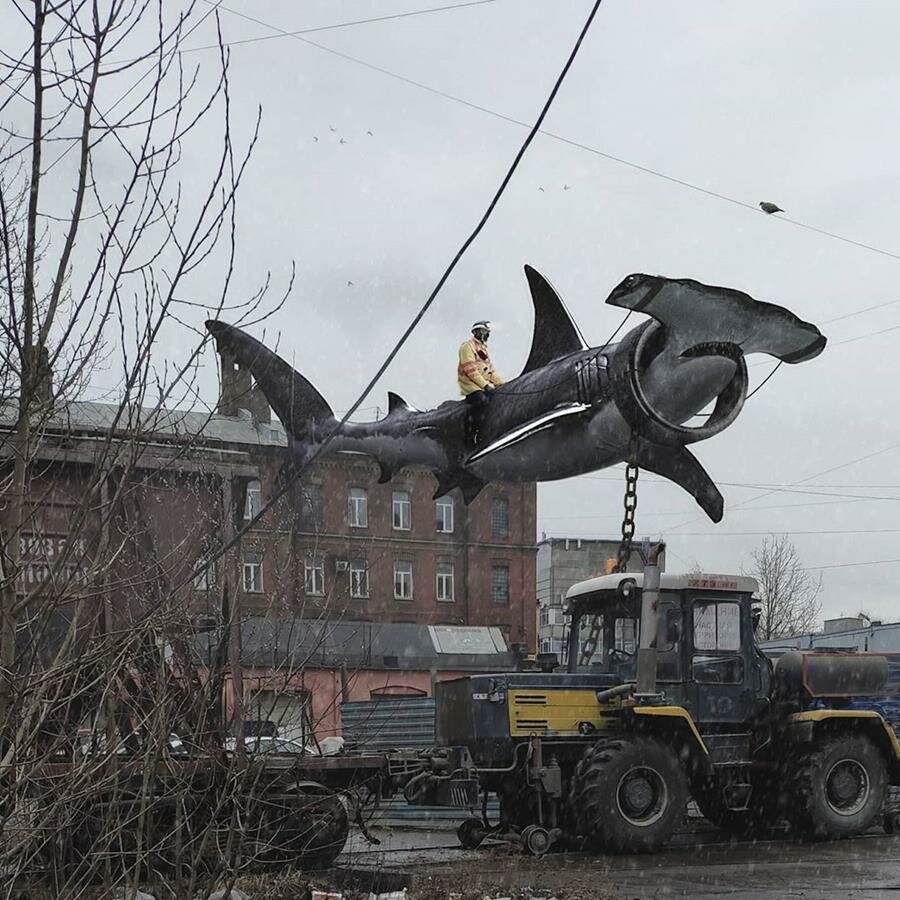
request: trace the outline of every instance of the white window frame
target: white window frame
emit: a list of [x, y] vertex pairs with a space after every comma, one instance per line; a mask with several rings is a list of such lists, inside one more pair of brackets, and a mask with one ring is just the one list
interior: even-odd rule
[[561, 639], [553, 638], [542, 638], [540, 642], [540, 653], [555, 653], [560, 657], [562, 656], [563, 648], [563, 643]]
[[261, 484], [258, 479], [251, 479], [246, 483], [244, 513], [243, 517], [245, 521], [251, 520], [260, 512], [262, 505]]
[[552, 627], [564, 624], [561, 618], [561, 610], [554, 606], [545, 606], [541, 608], [540, 622], [542, 627]]
[[399, 600], [413, 600], [413, 577], [412, 562], [409, 560], [394, 560], [394, 599]]
[[364, 487], [354, 486], [350, 488], [348, 499], [348, 522], [350, 527], [357, 528], [368, 528], [367, 490]]
[[[436, 599], [439, 602], [455, 602], [455, 587], [454, 582], [455, 578], [454, 565], [453, 561], [439, 561], [436, 566], [436, 577], [435, 581]], [[440, 570], [444, 567], [444, 571]]]
[[200, 592], [207, 592], [213, 589], [216, 583], [215, 572], [216, 567], [215, 563], [209, 564], [206, 557], [201, 557], [196, 564], [205, 566], [193, 579], [193, 590]]
[[409, 491], [394, 491], [392, 497], [392, 526], [394, 530], [402, 530], [407, 531], [411, 530], [411, 495]]
[[310, 596], [324, 596], [325, 592], [325, 564], [324, 557], [320, 555], [308, 555], [304, 561], [304, 589], [306, 594]]
[[367, 599], [369, 595], [368, 562], [364, 559], [350, 559], [349, 569], [350, 589], [350, 597], [353, 599]]
[[435, 502], [436, 520], [436, 529], [437, 533], [453, 533], [454, 529], [454, 513], [455, 515], [453, 496], [446, 495], [438, 498]]
[[262, 554], [254, 552], [249, 552], [244, 554], [242, 561], [242, 579], [243, 589], [245, 593], [262, 593], [264, 589], [263, 580]]

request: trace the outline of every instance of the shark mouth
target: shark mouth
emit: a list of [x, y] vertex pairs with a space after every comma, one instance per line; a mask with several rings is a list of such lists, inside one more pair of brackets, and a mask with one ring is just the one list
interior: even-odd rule
[[622, 416], [635, 432], [648, 441], [666, 446], [682, 446], [710, 438], [725, 429], [737, 418], [746, 400], [749, 382], [746, 362], [741, 348], [731, 342], [708, 342], [696, 345], [682, 352], [682, 357], [720, 356], [735, 363], [735, 373], [716, 399], [714, 408], [704, 424], [697, 426], [687, 426], [668, 420], [651, 402], [642, 384], [642, 375], [659, 352], [665, 337], [665, 327], [657, 321], [651, 321], [627, 337], [614, 357], [610, 374], [613, 399]]

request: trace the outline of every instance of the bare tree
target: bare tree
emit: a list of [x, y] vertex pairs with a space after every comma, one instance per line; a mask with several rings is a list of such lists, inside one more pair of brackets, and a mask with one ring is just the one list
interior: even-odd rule
[[759, 585], [759, 596], [761, 603], [761, 615], [758, 635], [762, 641], [812, 631], [819, 617], [821, 606], [817, 599], [822, 587], [821, 576], [816, 577], [803, 567], [795, 546], [786, 535], [770, 535], [752, 554], [753, 564], [746, 573], [756, 578]]
[[[0, 871], [0, 897], [13, 896], [32, 870], [53, 871], [55, 896], [77, 896], [102, 868], [104, 882], [136, 878], [155, 858], [171, 856], [171, 839], [187, 865], [189, 889], [199, 876], [191, 861], [207, 853], [212, 832], [192, 830], [177, 804], [162, 803], [154, 778], [174, 725], [198, 739], [221, 726], [220, 691], [225, 660], [199, 675], [189, 642], [188, 575], [209, 536], [221, 543], [221, 521], [232, 517], [222, 487], [235, 479], [198, 459], [206, 410], [195, 414], [197, 361], [207, 337], [193, 320], [222, 315], [256, 322], [267, 313], [266, 286], [243, 301], [230, 299], [236, 249], [234, 202], [257, 132], [252, 125], [241, 148], [232, 139], [227, 55], [221, 43], [211, 81], [183, 67], [182, 42], [215, 8], [175, 10], [163, 0], [35, 0], [12, 3], [0, 40], [0, 513]], [[174, 542], [148, 527], [148, 504], [175, 483], [212, 509]], [[207, 170], [185, 172], [191, 191], [182, 188], [185, 151], [203, 118], [222, 123]], [[85, 401], [85, 390], [98, 375], [112, 385], [113, 402], [100, 408]], [[123, 753], [142, 762], [140, 781], [123, 794], [119, 765]], [[174, 328], [197, 339], [179, 355], [166, 342]], [[228, 808], [228, 794], [209, 789], [208, 817]], [[218, 588], [236, 588], [235, 563], [219, 566]], [[157, 450], [159, 434], [176, 435], [164, 452]], [[171, 798], [185, 794], [172, 781], [163, 786]], [[186, 477], [179, 463], [187, 458], [194, 469]]]

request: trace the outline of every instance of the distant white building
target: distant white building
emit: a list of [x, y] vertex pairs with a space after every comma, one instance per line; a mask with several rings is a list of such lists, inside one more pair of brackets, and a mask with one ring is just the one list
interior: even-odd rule
[[[620, 542], [618, 538], [602, 539], [564, 538], [560, 537], [548, 538], [544, 536], [538, 544], [536, 563], [536, 590], [539, 609], [538, 640], [538, 651], [546, 653], [556, 653], [562, 661], [565, 632], [565, 623], [562, 609], [566, 591], [574, 584], [605, 573], [605, 566], [608, 560], [615, 559]], [[642, 571], [642, 562], [636, 548], [627, 567], [627, 571], [636, 572]]]
[[900, 622], [886, 623], [879, 621], [870, 621], [862, 617], [844, 617], [825, 620], [823, 632], [817, 633], [810, 633], [775, 639], [760, 642], [760, 646], [768, 654], [777, 655], [795, 649], [836, 649], [863, 652], [887, 652], [900, 653]]

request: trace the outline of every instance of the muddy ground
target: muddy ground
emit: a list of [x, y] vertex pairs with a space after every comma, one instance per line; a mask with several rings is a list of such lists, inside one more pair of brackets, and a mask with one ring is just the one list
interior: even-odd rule
[[485, 897], [536, 898], [556, 897], [560, 900], [642, 900], [726, 897], [736, 900], [780, 900], [797, 897], [806, 900], [871, 900], [900, 896], [900, 838], [875, 833], [851, 840], [810, 844], [785, 841], [726, 844], [715, 833], [681, 837], [678, 846], [653, 855], [592, 855], [580, 853], [551, 854], [536, 860], [506, 846], [483, 847], [476, 851], [463, 851], [453, 846], [453, 834], [403, 832], [385, 836], [384, 846], [372, 851], [355, 841], [342, 861], [344, 873], [370, 874], [383, 880], [370, 885], [376, 890], [394, 890], [406, 884], [411, 900], [481, 900]]

